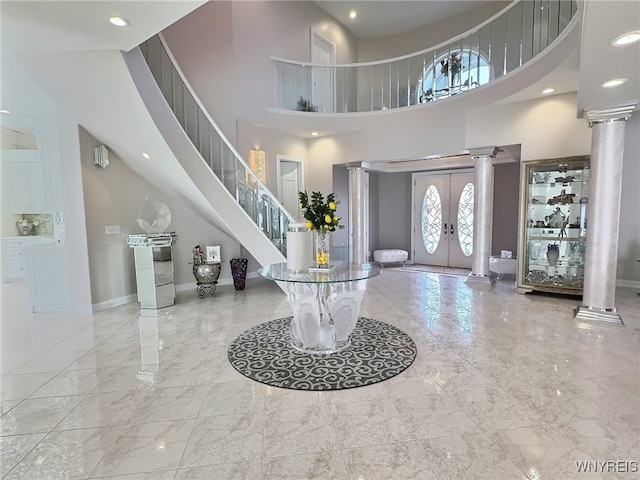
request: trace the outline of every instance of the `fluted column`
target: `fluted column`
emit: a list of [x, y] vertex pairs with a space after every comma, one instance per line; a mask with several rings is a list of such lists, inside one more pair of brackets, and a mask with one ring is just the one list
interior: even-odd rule
[[351, 262], [361, 264], [369, 263], [369, 209], [368, 186], [368, 174], [362, 163], [347, 164], [349, 175], [350, 226], [351, 230], [352, 256]]
[[601, 320], [622, 324], [622, 319], [615, 309], [615, 295], [620, 215], [621, 191], [625, 125], [635, 105], [630, 105], [604, 110], [593, 110], [585, 113], [592, 131], [590, 171], [590, 189], [587, 216], [588, 221], [583, 294], [582, 302], [575, 310], [576, 318], [580, 320]]
[[475, 175], [474, 186], [473, 246], [473, 254], [472, 271], [465, 282], [477, 282], [491, 285], [495, 284], [495, 279], [490, 276], [489, 263], [491, 252], [491, 248], [493, 221], [493, 159], [496, 153], [496, 147], [485, 147], [487, 148], [470, 149], [470, 154], [474, 162], [474, 171]]

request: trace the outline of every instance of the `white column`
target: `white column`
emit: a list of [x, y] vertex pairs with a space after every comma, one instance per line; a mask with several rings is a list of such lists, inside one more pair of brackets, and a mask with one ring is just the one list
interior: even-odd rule
[[369, 224], [368, 173], [361, 163], [347, 164], [349, 175], [350, 228], [351, 232], [352, 258], [352, 263], [363, 264], [368, 263], [369, 259]]
[[474, 171], [475, 175], [474, 186], [473, 254], [472, 271], [467, 278], [467, 282], [478, 282], [490, 285], [495, 284], [495, 279], [490, 276], [489, 263], [491, 252], [493, 213], [493, 159], [496, 153], [496, 147], [489, 147], [485, 148], [470, 149], [470, 154], [474, 162]]
[[582, 320], [602, 320], [622, 324], [622, 319], [615, 309], [615, 295], [621, 196], [621, 188], [625, 125], [635, 105], [629, 105], [610, 109], [585, 112], [592, 131], [591, 154], [590, 168], [591, 171], [589, 201], [587, 209], [587, 238], [583, 294], [582, 302], [575, 310], [576, 318]]

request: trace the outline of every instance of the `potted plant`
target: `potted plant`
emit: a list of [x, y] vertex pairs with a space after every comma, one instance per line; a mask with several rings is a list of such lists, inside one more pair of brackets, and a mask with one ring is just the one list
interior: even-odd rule
[[317, 106], [314, 106], [309, 100], [305, 99], [301, 96], [298, 101], [297, 108], [298, 111], [309, 112], [317, 112]]

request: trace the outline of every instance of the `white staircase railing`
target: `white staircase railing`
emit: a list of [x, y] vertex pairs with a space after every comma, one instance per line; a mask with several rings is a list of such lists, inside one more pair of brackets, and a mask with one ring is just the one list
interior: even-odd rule
[[191, 141], [210, 168], [252, 220], [280, 251], [286, 256], [286, 233], [289, 222], [293, 220], [291, 216], [251, 169], [221, 131], [195, 94], [161, 37], [156, 35], [139, 46], [141, 52], [163, 95], [178, 121]]

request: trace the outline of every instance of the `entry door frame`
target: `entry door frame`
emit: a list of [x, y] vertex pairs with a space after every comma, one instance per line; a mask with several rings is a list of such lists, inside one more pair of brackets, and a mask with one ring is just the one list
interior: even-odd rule
[[463, 169], [455, 169], [439, 170], [416, 172], [412, 174], [411, 191], [411, 260], [410, 258], [411, 263], [415, 263], [415, 255], [414, 253], [416, 248], [415, 241], [417, 228], [421, 228], [420, 219], [416, 218], [417, 205], [416, 204], [416, 181], [417, 177], [453, 174], [474, 174], [474, 168], [465, 168]]
[[[336, 65], [336, 46], [331, 40], [321, 33], [319, 29], [312, 27], [310, 31], [310, 46], [311, 50], [310, 55], [310, 60], [312, 64], [317, 65], [314, 60], [318, 56], [316, 52], [324, 52], [328, 51], [330, 59], [326, 66]], [[329, 99], [329, 111], [325, 113], [331, 113], [335, 112], [336, 98], [335, 85], [336, 87], [335, 71], [331, 70], [329, 77], [329, 92], [323, 94], [322, 99]], [[322, 114], [323, 108], [327, 106], [324, 101], [320, 102], [314, 86], [316, 82], [317, 78], [312, 69], [311, 80], [311, 102], [318, 107], [318, 111]], [[322, 48], [324, 46], [328, 48]]]
[[[299, 191], [304, 191], [304, 163], [302, 160], [284, 155], [276, 154], [276, 160], [277, 192], [278, 198], [284, 205], [282, 183], [282, 168], [281, 166], [284, 162], [297, 164]], [[302, 219], [301, 211], [298, 207], [295, 211], [288, 212], [293, 215], [298, 219]]]

